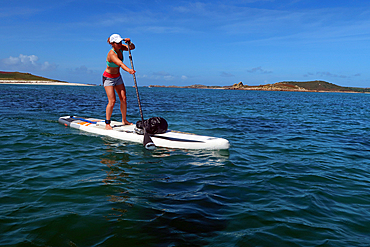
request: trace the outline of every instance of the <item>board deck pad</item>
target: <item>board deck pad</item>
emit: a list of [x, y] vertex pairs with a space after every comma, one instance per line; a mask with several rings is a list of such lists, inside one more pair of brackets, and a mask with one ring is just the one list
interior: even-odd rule
[[[137, 133], [135, 125], [123, 125], [122, 122], [111, 121], [112, 130], [105, 130], [105, 121], [101, 119], [80, 117], [76, 116], [61, 116], [58, 121], [65, 126], [100, 135], [112, 137], [113, 138], [131, 142], [143, 143], [143, 135]], [[154, 134], [150, 136], [154, 144], [158, 147], [185, 149], [222, 150], [229, 149], [230, 145], [228, 139], [199, 135], [177, 131], [167, 130], [167, 132], [160, 134]]]

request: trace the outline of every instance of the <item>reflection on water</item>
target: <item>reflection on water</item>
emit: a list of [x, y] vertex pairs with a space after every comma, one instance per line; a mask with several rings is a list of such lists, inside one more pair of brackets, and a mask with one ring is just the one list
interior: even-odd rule
[[112, 147], [110, 145], [106, 145], [107, 149], [105, 154], [101, 155], [101, 164], [107, 165], [106, 176], [102, 182], [106, 185], [123, 185], [120, 187], [116, 188], [116, 194], [107, 195], [108, 201], [113, 203], [116, 206], [111, 208], [114, 212], [105, 217], [108, 219], [113, 219], [120, 220], [128, 210], [128, 208], [132, 208], [133, 204], [128, 202], [129, 198], [129, 194], [128, 190], [124, 188], [124, 185], [128, 185], [130, 182], [130, 177], [129, 173], [126, 173], [125, 168], [128, 169], [128, 164], [130, 160], [128, 154], [123, 152], [115, 152], [116, 150]]
[[135, 152], [142, 152], [146, 155], [136, 156], [130, 153], [122, 146], [112, 145], [108, 143], [104, 154], [100, 156], [102, 164], [106, 166], [106, 177], [102, 180], [104, 184], [111, 187], [110, 191], [115, 193], [107, 194], [107, 200], [111, 206], [111, 212], [105, 216], [106, 220], [120, 222], [124, 225], [126, 231], [135, 231], [136, 236], [140, 231], [149, 242], [156, 242], [167, 241], [177, 243], [191, 243], [195, 246], [202, 246], [208, 242], [199, 237], [203, 235], [209, 237], [226, 228], [228, 222], [224, 217], [224, 211], [227, 207], [220, 201], [224, 196], [218, 195], [217, 189], [212, 192], [208, 191], [208, 185], [212, 184], [219, 176], [200, 175], [196, 169], [220, 169], [227, 160], [228, 155], [211, 151], [186, 151], [182, 150], [158, 149], [149, 153], [140, 146]]

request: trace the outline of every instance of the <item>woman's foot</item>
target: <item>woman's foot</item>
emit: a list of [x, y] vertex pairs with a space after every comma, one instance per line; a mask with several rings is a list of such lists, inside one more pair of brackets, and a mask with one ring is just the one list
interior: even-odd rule
[[122, 125], [132, 125], [134, 124], [126, 120], [125, 120], [121, 122], [124, 124]]
[[106, 124], [105, 129], [108, 130], [112, 130], [113, 129], [110, 124]]

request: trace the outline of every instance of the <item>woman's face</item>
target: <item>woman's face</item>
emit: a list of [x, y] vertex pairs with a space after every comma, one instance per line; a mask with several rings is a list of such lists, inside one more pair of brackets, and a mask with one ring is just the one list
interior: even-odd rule
[[113, 43], [112, 45], [114, 49], [120, 49], [122, 46], [122, 41], [118, 43]]

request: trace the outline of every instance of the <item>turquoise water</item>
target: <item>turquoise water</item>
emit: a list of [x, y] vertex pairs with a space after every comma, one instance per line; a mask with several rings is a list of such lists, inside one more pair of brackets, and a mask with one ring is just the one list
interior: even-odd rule
[[[266, 92], [191, 89], [139, 88], [145, 117], [161, 116], [167, 120], [171, 129], [226, 138], [231, 142], [229, 151], [196, 151], [159, 148], [151, 153], [140, 145], [97, 136], [66, 127], [57, 123], [60, 115], [74, 115], [104, 118], [106, 99], [103, 87], [44, 86], [30, 85], [0, 85], [0, 189], [0, 246], [370, 246], [370, 240], [370, 112], [370, 94]], [[135, 122], [140, 119], [134, 87], [128, 90], [128, 119]], [[121, 120], [117, 104], [112, 119]]]

